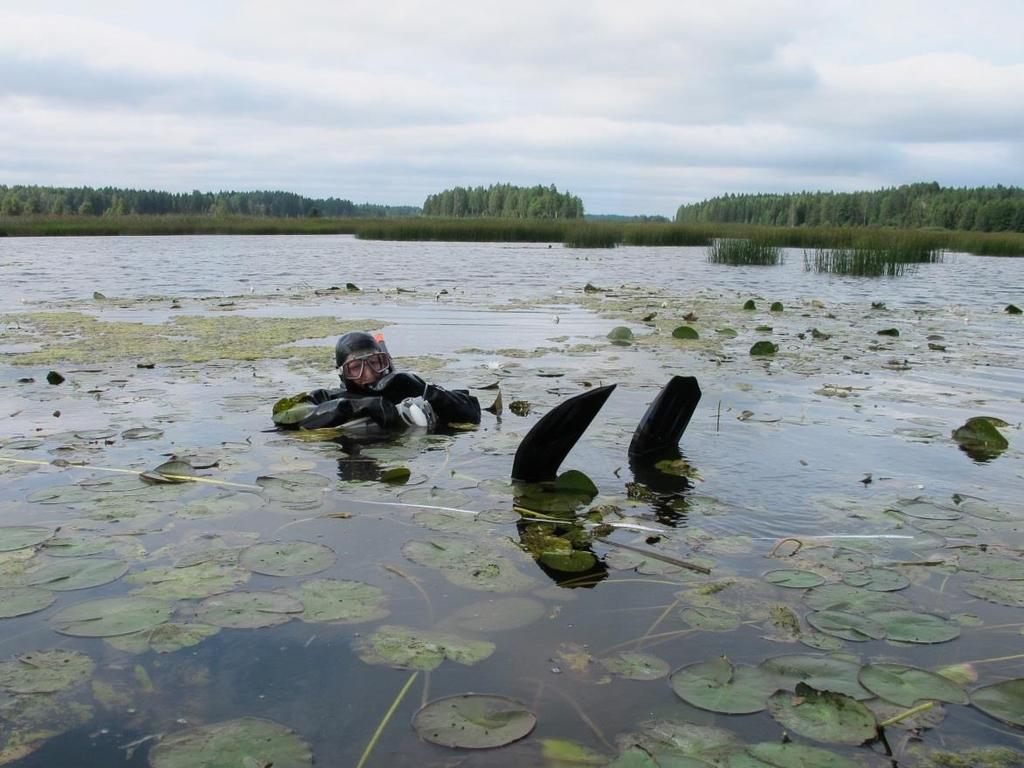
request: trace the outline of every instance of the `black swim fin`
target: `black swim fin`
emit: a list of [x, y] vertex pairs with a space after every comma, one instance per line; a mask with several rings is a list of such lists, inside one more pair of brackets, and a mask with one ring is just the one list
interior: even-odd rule
[[676, 450], [679, 442], [690, 421], [702, 394], [695, 377], [674, 376], [665, 386], [650, 405], [634, 432], [629, 448], [630, 457], [640, 458], [653, 457], [671, 450]]
[[523, 482], [538, 482], [555, 479], [561, 463], [589, 425], [617, 385], [613, 384], [592, 389], [558, 404], [538, 421], [521, 442], [515, 456], [512, 472], [512, 479]]

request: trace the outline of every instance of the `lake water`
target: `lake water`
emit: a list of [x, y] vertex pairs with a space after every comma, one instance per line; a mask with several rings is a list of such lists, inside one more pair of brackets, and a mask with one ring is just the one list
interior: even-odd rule
[[[927, 751], [1023, 746], [1015, 680], [1024, 677], [1024, 506], [1021, 502], [1024, 321], [1003, 308], [1024, 303], [1024, 261], [955, 254], [896, 279], [836, 277], [805, 271], [800, 250], [774, 268], [709, 265], [702, 248], [565, 249], [559, 245], [362, 242], [350, 237], [243, 237], [0, 239], [0, 661], [0, 765], [167, 765], [198, 728], [256, 717], [291, 728], [321, 765], [357, 765], [371, 743], [364, 765], [659, 765], [774, 765], [752, 746], [782, 738], [869, 765], [927, 765]], [[382, 329], [398, 364], [444, 386], [467, 387], [488, 407], [501, 392], [504, 407], [475, 429], [369, 445], [341, 437], [272, 431], [270, 408], [279, 397], [332, 383], [332, 345], [349, 328]], [[954, 699], [886, 731], [893, 759], [880, 740], [861, 746], [815, 732], [801, 718], [796, 675], [764, 660], [792, 654], [843, 670], [811, 687], [857, 694], [880, 720], [929, 695], [903, 690], [905, 705], [882, 702], [872, 675], [880, 662], [936, 670], [966, 662]], [[618, 388], [561, 467], [586, 472], [598, 494], [577, 499], [575, 515], [617, 525], [612, 532], [524, 521], [520, 508], [573, 518], [564, 494], [538, 496], [508, 483], [515, 448], [551, 406], [596, 385]], [[634, 427], [661, 386], [674, 374], [697, 376], [704, 396], [681, 443], [681, 464], [631, 468], [626, 451]], [[530, 735], [495, 749], [449, 747], [414, 715], [428, 702], [472, 692], [509, 698], [486, 717], [476, 711], [456, 731], [498, 731], [537, 718]], [[998, 419], [1009, 448], [979, 453], [959, 446], [951, 432], [978, 415]], [[190, 462], [200, 481], [153, 485], [138, 476], [174, 458]], [[721, 655], [757, 685], [729, 685]], [[632, 329], [632, 344], [614, 345], [606, 336], [617, 325]], [[779, 345], [771, 357], [748, 354], [760, 339]], [[699, 332], [696, 342], [671, 338], [683, 323]], [[406, 483], [382, 482], [385, 471], [405, 468]], [[678, 559], [707, 565], [710, 576], [684, 570]], [[531, 404], [525, 416], [509, 411], [513, 400]]]

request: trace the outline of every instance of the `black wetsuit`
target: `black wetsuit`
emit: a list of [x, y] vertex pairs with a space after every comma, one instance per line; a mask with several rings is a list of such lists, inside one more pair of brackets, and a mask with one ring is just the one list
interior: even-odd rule
[[408, 397], [421, 397], [429, 403], [436, 416], [438, 429], [444, 429], [448, 424], [467, 423], [480, 423], [481, 411], [478, 400], [466, 390], [448, 390], [426, 382], [417, 375], [404, 372], [393, 372], [384, 376], [370, 388], [364, 388], [343, 380], [340, 388], [314, 390], [307, 395], [308, 401], [317, 405], [316, 410], [291, 427], [309, 429], [337, 426], [361, 417], [368, 417], [382, 428], [389, 431], [405, 429], [407, 425], [400, 415], [396, 405]]

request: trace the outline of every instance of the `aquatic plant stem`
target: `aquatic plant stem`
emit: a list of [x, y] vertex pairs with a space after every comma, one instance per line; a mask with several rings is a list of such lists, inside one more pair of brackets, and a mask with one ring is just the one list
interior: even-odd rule
[[893, 725], [930, 709], [934, 706], [935, 701], [927, 701], [897, 714], [877, 724], [880, 729]]
[[664, 620], [681, 602], [678, 597], [674, 602], [667, 606], [661, 614], [652, 624], [640, 638], [639, 642], [643, 642]]
[[374, 748], [387, 724], [418, 675], [419, 670], [412, 673], [396, 697], [380, 722], [361, 756], [361, 757], [355, 768], [363, 768], [369, 756]]
[[419, 593], [423, 598], [427, 606], [430, 623], [433, 624], [435, 620], [433, 606], [429, 596], [417, 579], [406, 573], [396, 566], [388, 564], [381, 564], [384, 569], [408, 581]]
[[995, 657], [984, 659], [974, 660], [960, 663], [969, 664], [977, 664], [994, 663], [1013, 660], [1024, 659], [1024, 653], [1020, 654], [1017, 654], [999, 657]]
[[658, 553], [618, 542], [615, 542], [603, 537], [599, 537], [595, 536], [594, 538], [610, 546], [627, 550], [638, 554], [706, 575], [711, 575], [711, 569], [691, 562]]
[[586, 713], [581, 706], [573, 697], [556, 687], [552, 686], [547, 686], [547, 688], [557, 694], [573, 708], [582, 721], [591, 731], [594, 735], [609, 751], [613, 752], [616, 750], [607, 739], [600, 728]]
[[[260, 486], [233, 482], [211, 478], [160, 473], [162, 477], [183, 482], [197, 482], [258, 491], [263, 490]], [[147, 472], [136, 470], [89, 465], [69, 464], [59, 468], [84, 469], [106, 472], [135, 475], [140, 477]], [[0, 461], [40, 466], [56, 466], [51, 462], [38, 460], [20, 459], [0, 455]]]

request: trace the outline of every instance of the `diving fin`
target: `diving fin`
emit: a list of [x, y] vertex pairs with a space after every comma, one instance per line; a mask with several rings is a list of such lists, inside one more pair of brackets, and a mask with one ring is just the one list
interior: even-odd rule
[[650, 405], [634, 432], [629, 448], [629, 456], [639, 458], [652, 457], [660, 453], [676, 449], [681, 438], [688, 425], [701, 397], [701, 392], [696, 377], [673, 376]]
[[560, 464], [585, 431], [616, 386], [613, 384], [592, 389], [558, 404], [538, 421], [521, 442], [515, 456], [512, 472], [512, 479], [523, 482], [538, 482], [555, 479]]

